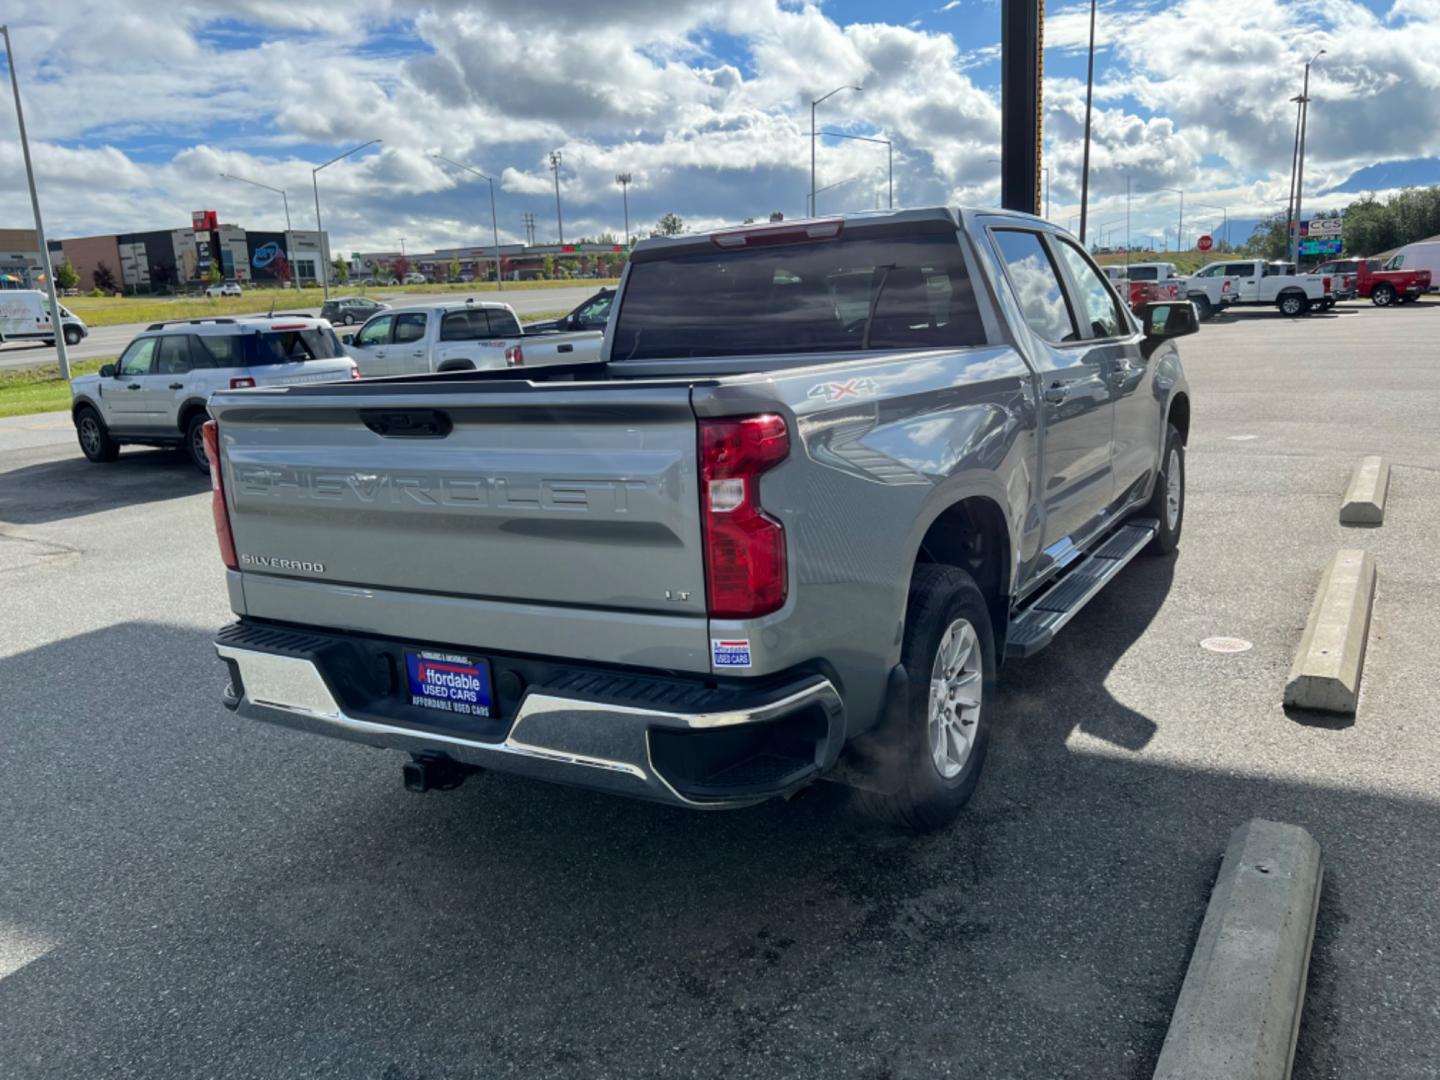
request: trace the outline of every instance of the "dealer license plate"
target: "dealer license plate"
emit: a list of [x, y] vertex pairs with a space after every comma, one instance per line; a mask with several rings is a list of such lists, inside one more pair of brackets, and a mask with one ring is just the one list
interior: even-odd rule
[[410, 705], [454, 715], [489, 718], [495, 715], [490, 669], [487, 660], [439, 651], [408, 651], [404, 652]]

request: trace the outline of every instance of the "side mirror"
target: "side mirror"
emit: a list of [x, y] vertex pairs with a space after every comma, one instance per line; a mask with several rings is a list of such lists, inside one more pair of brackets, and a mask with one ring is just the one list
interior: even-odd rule
[[98, 373], [101, 378], [111, 378], [115, 377], [117, 372], [116, 365], [112, 364], [106, 364], [101, 366]]
[[1162, 340], [1198, 333], [1199, 324], [1194, 305], [1188, 299], [1142, 304], [1138, 313], [1147, 339]]
[[342, 344], [348, 346], [353, 345], [355, 337], [355, 333], [351, 332], [340, 335], [340, 340]]

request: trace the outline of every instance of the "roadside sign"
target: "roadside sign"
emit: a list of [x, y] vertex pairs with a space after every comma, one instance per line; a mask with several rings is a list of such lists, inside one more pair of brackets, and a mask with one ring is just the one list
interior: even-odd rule
[[1342, 252], [1342, 241], [1338, 238], [1333, 239], [1307, 239], [1300, 241], [1300, 255], [1336, 255]]
[[1324, 218], [1302, 221], [1300, 225], [1300, 236], [1321, 239], [1337, 238], [1341, 236], [1343, 231], [1343, 219], [1337, 218]]
[[1197, 249], [1204, 252], [1211, 250], [1213, 243], [1212, 238], [1208, 235], [1202, 235], [1197, 242]]

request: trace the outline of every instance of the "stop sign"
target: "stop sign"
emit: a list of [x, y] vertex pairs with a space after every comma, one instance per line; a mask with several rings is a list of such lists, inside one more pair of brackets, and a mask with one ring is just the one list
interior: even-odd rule
[[1202, 235], [1198, 240], [1197, 244], [1198, 250], [1203, 252], [1208, 251], [1212, 248], [1213, 243], [1212, 238], [1208, 235]]

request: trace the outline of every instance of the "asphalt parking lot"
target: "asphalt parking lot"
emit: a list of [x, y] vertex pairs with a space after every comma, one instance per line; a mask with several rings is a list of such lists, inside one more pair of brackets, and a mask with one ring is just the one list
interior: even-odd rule
[[[866, 824], [831, 785], [793, 802], [726, 814], [694, 814], [493, 775], [425, 797], [403, 791], [398, 757], [245, 722], [222, 710], [211, 633], [229, 619], [204, 480], [170, 452], [129, 448], [109, 467], [85, 463], [64, 415], [0, 420], [0, 1076], [10, 1077], [363, 1077], [384, 1080], [501, 1077], [1148, 1077], [1153, 1069], [1227, 836], [1254, 815], [1304, 825], [1322, 845], [1326, 871], [1295, 1077], [1440, 1077], [1440, 746], [1440, 594], [1432, 541], [1440, 531], [1440, 301], [1389, 310], [1353, 305], [1295, 321], [1261, 310], [1220, 318], [1181, 345], [1194, 395], [1185, 534], [1178, 557], [1136, 561], [1038, 657], [1009, 667], [986, 775], [955, 828], [920, 840]], [[1323, 565], [1342, 545], [1374, 553], [1380, 577], [1360, 705], [1353, 722], [1285, 713], [1280, 695]], [[1365, 453], [1389, 454], [1394, 468], [1384, 527], [1341, 528], [1336, 513], [1353, 464]], [[1220, 655], [1199, 646], [1213, 635], [1245, 639], [1250, 650]]]

